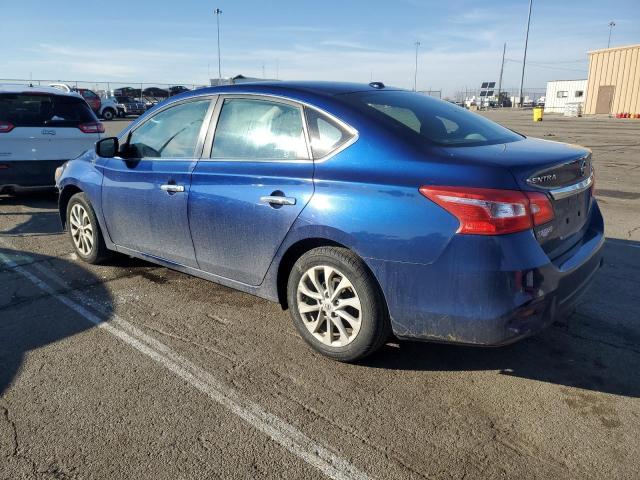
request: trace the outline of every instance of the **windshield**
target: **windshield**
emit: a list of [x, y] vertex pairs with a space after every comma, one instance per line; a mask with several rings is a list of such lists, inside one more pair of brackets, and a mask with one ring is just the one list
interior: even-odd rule
[[442, 101], [419, 93], [403, 91], [378, 91], [374, 92], [361, 92], [344, 95], [344, 99], [357, 108], [391, 129], [419, 140], [426, 140], [432, 143], [445, 146], [473, 146], [512, 142], [523, 139], [523, 137], [506, 128], [479, 115], [451, 103]]

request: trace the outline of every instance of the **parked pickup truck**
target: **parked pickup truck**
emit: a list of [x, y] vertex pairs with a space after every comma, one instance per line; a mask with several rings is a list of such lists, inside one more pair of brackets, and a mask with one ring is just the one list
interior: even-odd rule
[[117, 102], [118, 112], [118, 116], [125, 117], [131, 115], [142, 115], [146, 111], [146, 107], [144, 103], [130, 97], [122, 96], [116, 96], [115, 101]]

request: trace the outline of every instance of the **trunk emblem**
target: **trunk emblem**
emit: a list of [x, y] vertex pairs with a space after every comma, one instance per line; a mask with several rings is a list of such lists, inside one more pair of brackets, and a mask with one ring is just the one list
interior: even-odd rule
[[580, 167], [580, 175], [581, 177], [584, 176], [586, 170], [587, 164], [586, 160], [583, 159], [581, 162]]
[[546, 175], [542, 175], [530, 178], [529, 182], [533, 184], [541, 184], [558, 179], [556, 174], [548, 174]]
[[54, 130], [47, 129], [43, 129], [41, 132], [42, 135], [56, 135], [56, 131]]

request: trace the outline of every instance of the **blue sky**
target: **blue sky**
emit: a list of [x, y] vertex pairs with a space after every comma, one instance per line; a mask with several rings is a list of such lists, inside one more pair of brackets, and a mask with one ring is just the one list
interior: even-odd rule
[[[121, 1], [30, 0], [5, 2], [1, 8], [3, 40], [0, 44], [0, 78], [40, 78], [178, 83], [206, 83], [208, 76], [217, 77], [216, 29], [213, 8], [221, 7], [221, 41], [223, 77], [242, 73], [249, 76], [265, 76], [272, 78], [362, 81], [379, 80], [409, 89], [413, 84], [415, 41], [420, 40], [418, 79], [418, 89], [443, 89], [447, 95], [466, 88], [477, 88], [482, 81], [498, 79], [503, 41], [508, 43], [503, 84], [511, 88], [519, 83], [528, 0], [442, 1], [401, 0], [394, 1], [298, 1], [162, 0]], [[611, 45], [640, 44], [640, 0], [585, 1], [575, 0], [534, 0], [525, 86], [543, 88], [547, 80], [586, 78], [588, 50], [606, 47], [609, 20], [615, 21]]]

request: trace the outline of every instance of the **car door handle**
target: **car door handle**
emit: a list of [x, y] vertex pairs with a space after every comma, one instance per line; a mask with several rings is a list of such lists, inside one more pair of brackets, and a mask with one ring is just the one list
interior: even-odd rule
[[183, 192], [184, 192], [184, 186], [180, 185], [170, 184], [165, 184], [160, 186], [161, 190], [172, 193]]
[[259, 199], [263, 203], [273, 205], [295, 205], [297, 200], [293, 197], [278, 196], [274, 195], [272, 196], [263, 196]]

